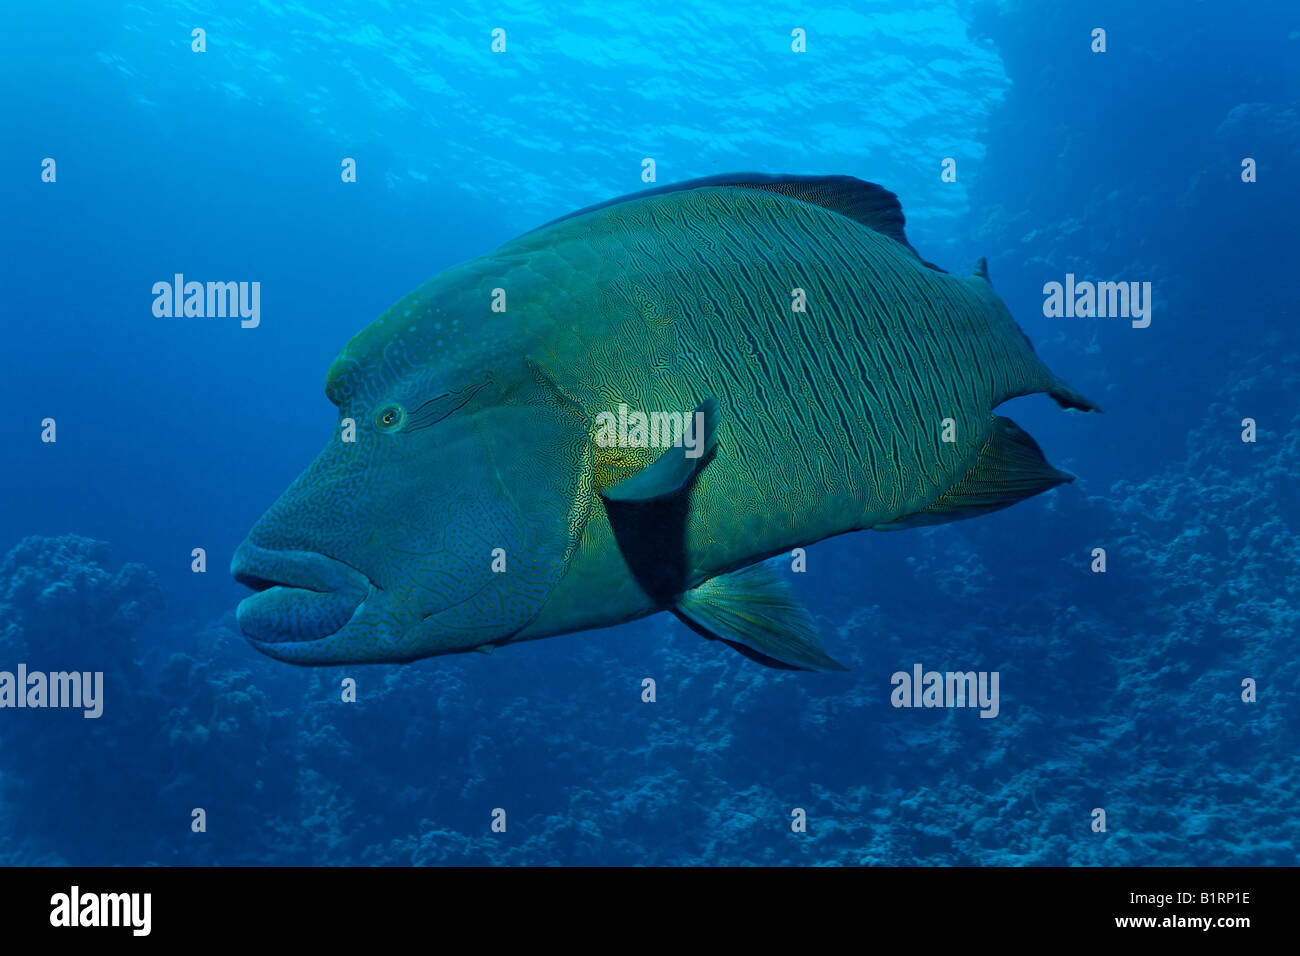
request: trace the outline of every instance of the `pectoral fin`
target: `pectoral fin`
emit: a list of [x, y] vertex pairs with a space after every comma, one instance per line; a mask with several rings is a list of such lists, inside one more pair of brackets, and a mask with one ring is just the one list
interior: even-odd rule
[[681, 596], [674, 612], [683, 622], [706, 638], [722, 641], [753, 660], [771, 667], [796, 670], [848, 670], [827, 655], [818, 642], [815, 624], [811, 616], [794, 595], [788, 583], [766, 564], [758, 564], [733, 573], [713, 578]]
[[683, 489], [703, 464], [716, 443], [716, 435], [719, 418], [719, 407], [716, 399], [708, 398], [696, 410], [691, 419], [693, 443], [691, 447], [669, 447], [648, 466], [635, 474], [600, 491], [605, 499], [617, 502], [649, 502], [672, 495]]

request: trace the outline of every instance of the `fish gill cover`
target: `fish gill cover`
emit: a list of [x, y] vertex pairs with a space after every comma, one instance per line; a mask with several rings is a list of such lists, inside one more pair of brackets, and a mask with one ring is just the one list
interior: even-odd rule
[[[1094, 6], [936, 2], [692, 7], [374, 4], [77, 4], [74, 29], [39, 7], [6, 9], [0, 47], [6, 349], [0, 629], [0, 861], [9, 864], [816, 864], [1295, 865], [1300, 734], [1297, 343], [1294, 286], [1300, 30], [1291, 4]], [[334, 633], [406, 574], [416, 595], [442, 588], [436, 615], [501, 580], [523, 581], [408, 651], [496, 650], [374, 664], [375, 644], [305, 669], [266, 655]], [[693, 191], [612, 207], [493, 251], [528, 230], [609, 198], [736, 172], [848, 176], [898, 195], [906, 229], [879, 193]], [[1066, 413], [1038, 394], [1000, 405], [1013, 433], [976, 404], [1010, 362], [1038, 393], [1067, 383], [1107, 414]], [[455, 556], [412, 569], [390, 557], [367, 570], [334, 544], [367, 545], [438, 517], [441, 540], [394, 550]], [[692, 273], [670, 250], [733, 249], [728, 295], [673, 298]], [[408, 439], [428, 442], [439, 497], [396, 463], [338, 485], [357, 461], [382, 462]], [[330, 493], [278, 524], [262, 517], [319, 454]], [[581, 302], [617, 302], [649, 330], [603, 351]], [[627, 411], [680, 414], [681, 443], [628, 442]], [[849, 274], [803, 262], [802, 301], [784, 270], [833, 232]], [[707, 503], [715, 510], [667, 580], [652, 575]], [[927, 391], [965, 400], [939, 416], [909, 387], [948, 362], [967, 376], [937, 375]], [[791, 494], [722, 478], [775, 463]], [[924, 524], [1012, 500], [1007, 483], [1042, 494], [972, 520]], [[770, 369], [789, 389], [733, 387], [742, 369]], [[612, 244], [635, 250], [649, 277], [606, 265]], [[863, 479], [817, 495], [833, 465]], [[922, 525], [889, 534], [841, 532], [905, 519]], [[592, 346], [535, 334], [548, 321]], [[987, 337], [948, 339], [957, 317]], [[946, 674], [972, 677], [960, 707]], [[763, 428], [788, 416], [788, 444]], [[562, 490], [566, 506], [530, 522]], [[798, 428], [798, 407], [827, 414]], [[776, 555], [756, 578], [741, 565]], [[734, 531], [725, 555], [704, 546]], [[305, 557], [326, 534], [326, 561]]]

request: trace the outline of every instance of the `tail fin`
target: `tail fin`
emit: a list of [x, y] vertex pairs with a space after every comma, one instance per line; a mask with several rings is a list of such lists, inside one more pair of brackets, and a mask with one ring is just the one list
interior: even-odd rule
[[1104, 409], [1054, 376], [1055, 384], [1046, 391], [1057, 403], [1061, 407], [1103, 413]]
[[988, 283], [986, 266], [981, 269], [982, 260], [970, 278], [972, 282], [967, 286], [990, 306], [989, 329], [996, 339], [1000, 339], [1007, 364], [1007, 393], [995, 397], [995, 406], [1011, 398], [1037, 393], [1045, 393], [1051, 396], [1060, 407], [1102, 413], [1101, 407], [1061, 380], [1038, 357], [1029, 338]]

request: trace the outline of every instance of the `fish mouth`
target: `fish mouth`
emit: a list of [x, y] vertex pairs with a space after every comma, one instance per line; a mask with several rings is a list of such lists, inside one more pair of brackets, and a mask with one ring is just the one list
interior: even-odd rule
[[235, 580], [257, 592], [241, 601], [236, 612], [237, 623], [246, 638], [259, 644], [301, 643], [319, 640], [338, 632], [356, 616], [377, 588], [367, 576], [335, 558], [311, 551], [270, 549], [244, 542], [232, 558], [231, 573]]

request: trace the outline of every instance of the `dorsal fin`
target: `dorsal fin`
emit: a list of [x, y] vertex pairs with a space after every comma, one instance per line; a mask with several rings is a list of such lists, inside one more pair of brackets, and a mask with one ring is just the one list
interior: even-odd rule
[[[905, 218], [897, 195], [881, 186], [844, 175], [826, 176], [759, 176], [755, 174], [739, 174], [734, 182], [716, 184], [740, 186], [774, 192], [833, 211], [856, 221], [911, 248], [904, 231]], [[746, 176], [753, 177], [753, 181], [746, 180]]]
[[990, 283], [986, 257], [980, 257], [976, 263], [972, 275], [981, 278]]
[[[640, 191], [586, 207], [558, 218], [537, 229], [542, 229], [566, 220], [602, 209], [648, 197], [701, 188], [740, 187], [770, 191], [836, 212], [899, 242], [920, 258], [907, 239], [904, 230], [905, 218], [896, 194], [881, 186], [844, 175], [811, 175], [744, 173], [731, 173], [699, 178]], [[924, 264], [938, 271], [945, 271], [923, 260]]]

